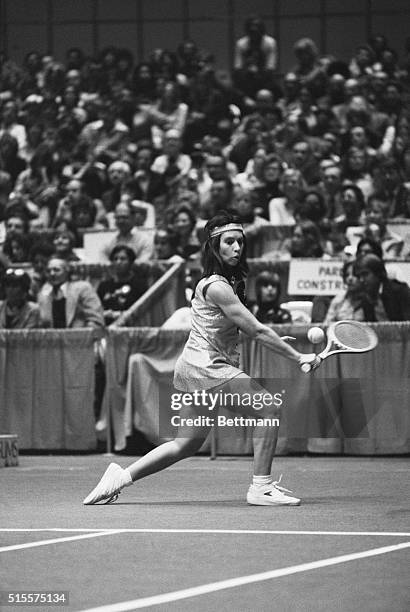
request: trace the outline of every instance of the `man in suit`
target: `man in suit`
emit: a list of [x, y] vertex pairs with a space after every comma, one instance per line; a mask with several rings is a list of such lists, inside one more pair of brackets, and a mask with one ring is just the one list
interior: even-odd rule
[[358, 278], [364, 294], [361, 305], [364, 311], [366, 321], [406, 321], [410, 320], [410, 287], [405, 283], [388, 279], [385, 267], [383, 262], [380, 258], [373, 254], [367, 254], [357, 260], [354, 269], [354, 273]]
[[53, 256], [47, 263], [47, 281], [42, 288], [38, 296], [42, 327], [55, 328], [81, 328], [85, 327], [100, 328], [104, 326], [103, 308], [97, 294], [90, 283], [86, 281], [69, 281], [69, 263], [65, 260]]

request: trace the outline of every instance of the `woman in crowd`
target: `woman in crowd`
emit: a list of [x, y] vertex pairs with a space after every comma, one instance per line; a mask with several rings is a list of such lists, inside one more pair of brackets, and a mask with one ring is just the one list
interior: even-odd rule
[[292, 237], [290, 241], [289, 249], [292, 257], [299, 258], [319, 258], [323, 256], [322, 237], [317, 224], [309, 220], [301, 221], [295, 226]]
[[76, 254], [74, 250], [76, 243], [76, 237], [73, 231], [72, 232], [64, 222], [56, 229], [53, 240], [54, 255], [59, 258], [71, 262], [75, 262], [80, 261], [80, 257]]
[[112, 266], [111, 278], [103, 281], [98, 285], [97, 292], [103, 306], [105, 324], [109, 325], [119, 318], [122, 312], [131, 307], [145, 292], [148, 287], [147, 279], [141, 276], [137, 276], [133, 267], [136, 257], [135, 252], [129, 247], [122, 245], [118, 245], [111, 251], [110, 258]]
[[29, 296], [31, 280], [29, 275], [21, 269], [13, 269], [11, 268], [5, 271], [3, 281], [5, 296], [4, 301], [0, 301], [0, 328], [7, 329], [28, 329], [40, 327], [40, 323], [39, 306], [29, 300]]
[[280, 182], [280, 189], [283, 195], [281, 197], [273, 198], [269, 203], [269, 214], [270, 222], [274, 225], [280, 226], [287, 225], [295, 225], [296, 221], [294, 215], [295, 211], [306, 188], [306, 184], [299, 170], [291, 169], [286, 169], [283, 173]]
[[264, 158], [261, 175], [261, 185], [253, 187], [253, 192], [255, 195], [255, 200], [257, 203], [257, 210], [256, 212], [269, 221], [269, 203], [273, 198], [277, 198], [281, 196], [281, 194], [279, 186], [281, 175], [284, 169], [283, 163], [277, 155], [272, 153], [268, 155]]
[[186, 260], [193, 259], [199, 254], [200, 246], [196, 231], [196, 218], [191, 209], [187, 206], [178, 206], [171, 218], [170, 231], [174, 236], [175, 240], [176, 253], [178, 254]]
[[7, 236], [3, 246], [3, 251], [4, 255], [8, 258], [9, 263], [15, 264], [16, 263], [23, 263], [29, 261], [30, 241], [29, 237], [26, 235], [14, 233], [9, 233], [11, 234]]
[[290, 312], [280, 306], [281, 290], [281, 280], [278, 273], [266, 270], [261, 272], [256, 276], [255, 283], [256, 303], [250, 310], [258, 320], [264, 324], [280, 324], [291, 323], [292, 320]]
[[323, 324], [327, 325], [333, 322], [343, 320], [350, 320], [365, 321], [363, 309], [361, 306], [361, 291], [359, 281], [357, 277], [354, 273], [354, 261], [348, 261], [344, 263], [342, 270], [342, 276], [346, 289], [342, 292], [336, 295], [331, 301]]

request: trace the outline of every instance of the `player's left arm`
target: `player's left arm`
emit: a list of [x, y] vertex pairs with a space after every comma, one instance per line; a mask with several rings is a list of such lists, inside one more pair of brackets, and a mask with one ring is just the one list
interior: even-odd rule
[[259, 322], [253, 314], [249, 312], [234, 293], [231, 287], [222, 282], [210, 284], [207, 295], [215, 304], [219, 306], [226, 316], [240, 329], [249, 336], [275, 352], [297, 363], [301, 364], [306, 362], [314, 364], [316, 360], [316, 354], [310, 354], [306, 355], [297, 351], [289, 345], [271, 328]]

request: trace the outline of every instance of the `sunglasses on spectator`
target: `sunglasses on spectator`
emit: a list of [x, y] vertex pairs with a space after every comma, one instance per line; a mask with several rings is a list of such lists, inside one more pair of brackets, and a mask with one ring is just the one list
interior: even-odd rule
[[14, 278], [18, 279], [22, 277], [26, 274], [25, 270], [21, 269], [10, 268], [6, 270], [5, 274], [7, 278]]

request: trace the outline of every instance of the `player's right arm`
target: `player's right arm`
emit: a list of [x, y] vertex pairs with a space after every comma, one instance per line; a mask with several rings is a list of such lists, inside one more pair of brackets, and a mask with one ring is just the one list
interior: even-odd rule
[[299, 364], [310, 363], [313, 369], [316, 365], [316, 354], [303, 354], [297, 351], [283, 340], [274, 330], [258, 321], [254, 315], [247, 310], [229, 285], [221, 281], [212, 283], [209, 287], [207, 293], [207, 298], [220, 307], [224, 314], [240, 329], [249, 336], [275, 352]]

